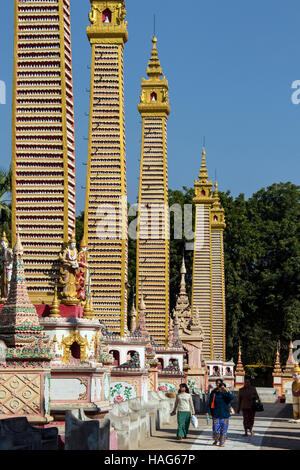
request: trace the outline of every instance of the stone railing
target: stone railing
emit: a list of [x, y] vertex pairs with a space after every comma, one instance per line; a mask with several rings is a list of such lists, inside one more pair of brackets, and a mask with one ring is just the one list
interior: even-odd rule
[[100, 420], [92, 420], [87, 417], [82, 409], [75, 409], [77, 410], [66, 411], [65, 432], [65, 450], [109, 450], [110, 436], [110, 420], [106, 417]]
[[170, 414], [174, 404], [174, 398], [169, 398], [162, 392], [149, 392], [148, 397], [148, 401], [138, 398], [133, 399], [120, 403], [114, 405], [108, 416], [112, 426], [115, 430], [117, 434], [117, 444], [119, 450], [136, 450], [146, 438], [155, 435], [155, 432], [160, 429], [161, 425], [169, 423], [170, 419]]

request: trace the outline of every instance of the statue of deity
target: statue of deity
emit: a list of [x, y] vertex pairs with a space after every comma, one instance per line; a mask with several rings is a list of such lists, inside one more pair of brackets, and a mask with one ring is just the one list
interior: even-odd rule
[[145, 101], [145, 90], [143, 89], [141, 94], [140, 101], [142, 103], [146, 102]]
[[293, 375], [294, 380], [292, 384], [293, 405], [293, 418], [298, 422], [300, 422], [300, 370], [299, 365], [295, 367], [295, 371]]
[[78, 305], [79, 301], [77, 297], [76, 282], [76, 277], [78, 268], [79, 270], [78, 256], [78, 252], [76, 248], [76, 242], [74, 234], [70, 240], [67, 248], [59, 255], [61, 264], [60, 272], [62, 276], [60, 278], [60, 283], [62, 287], [62, 303], [69, 305]]
[[93, 5], [92, 8], [92, 12], [89, 13], [89, 20], [93, 26], [96, 23], [97, 19], [97, 11], [98, 11], [100, 10]]
[[169, 104], [169, 95], [167, 90], [163, 90], [163, 97], [162, 101], [168, 104]]
[[13, 253], [11, 248], [9, 248], [9, 243], [6, 236], [6, 232], [3, 232], [1, 243], [1, 262], [3, 271], [1, 277], [1, 299], [7, 299], [10, 289], [10, 284], [12, 276], [13, 258]]
[[87, 301], [87, 296], [90, 292], [90, 269], [88, 264], [87, 253], [87, 245], [84, 238], [83, 238], [80, 245], [80, 251], [78, 255], [78, 268], [76, 274], [76, 279], [77, 297], [82, 305]]
[[117, 22], [119, 25], [125, 20], [126, 14], [127, 13], [123, 4], [122, 6], [122, 3], [119, 3], [116, 8], [117, 14]]

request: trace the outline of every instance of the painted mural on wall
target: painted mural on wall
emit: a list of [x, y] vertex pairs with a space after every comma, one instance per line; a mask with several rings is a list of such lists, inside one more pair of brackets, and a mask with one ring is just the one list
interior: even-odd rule
[[111, 384], [110, 390], [111, 394], [111, 400], [110, 398], [111, 403], [120, 403], [128, 400], [137, 397], [137, 393], [135, 388], [132, 384], [125, 382], [117, 382], [119, 383], [115, 383]]
[[188, 378], [187, 383], [188, 386], [190, 390], [192, 390], [198, 387], [198, 385], [196, 379], [194, 379]]
[[172, 383], [166, 382], [159, 382], [158, 385], [158, 391], [171, 392], [176, 392], [177, 390], [176, 386]]

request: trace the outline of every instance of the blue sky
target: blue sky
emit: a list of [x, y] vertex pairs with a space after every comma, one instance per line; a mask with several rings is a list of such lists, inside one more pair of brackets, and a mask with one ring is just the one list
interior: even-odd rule
[[[214, 177], [216, 169], [220, 190], [230, 190], [234, 196], [244, 192], [247, 197], [261, 188], [280, 181], [290, 181], [300, 185], [300, 105], [291, 104], [292, 82], [300, 79], [300, 30], [299, 25], [300, 5], [298, 0], [254, 0], [250, 1], [230, 0], [192, 0], [183, 11], [180, 0], [127, 0], [129, 40], [125, 47], [125, 89], [128, 197], [131, 204], [136, 201], [138, 186], [141, 121], [137, 109], [140, 93], [140, 83], [145, 74], [152, 44], [153, 14], [157, 17], [158, 50], [164, 73], [169, 81], [171, 113], [168, 126], [169, 187], [173, 189], [192, 186], [200, 168], [202, 139], [206, 135], [207, 162], [210, 176]], [[77, 183], [77, 213], [84, 208], [84, 193], [87, 150], [89, 98], [87, 91], [90, 85], [90, 47], [85, 31], [88, 22], [89, 0], [71, 0], [74, 89], [76, 129]], [[11, 156], [11, 100], [13, 45], [13, 0], [2, 4], [0, 23], [0, 79], [7, 84], [7, 105], [0, 105], [1, 168], [8, 168]]]

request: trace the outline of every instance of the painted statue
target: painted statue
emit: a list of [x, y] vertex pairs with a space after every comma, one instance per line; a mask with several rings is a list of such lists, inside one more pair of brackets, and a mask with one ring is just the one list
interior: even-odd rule
[[5, 300], [8, 296], [10, 288], [10, 284], [12, 276], [13, 258], [13, 253], [11, 248], [9, 248], [9, 244], [6, 235], [4, 231], [1, 241], [1, 262], [3, 270], [1, 278], [1, 298]]
[[80, 251], [78, 254], [78, 267], [76, 273], [76, 279], [77, 297], [82, 304], [86, 303], [87, 296], [90, 292], [90, 271], [88, 263], [87, 252], [87, 244], [83, 238], [80, 245]]
[[295, 371], [293, 375], [294, 380], [292, 384], [293, 405], [293, 418], [298, 421], [300, 422], [300, 367], [296, 365]]
[[79, 301], [77, 297], [76, 281], [77, 271], [79, 269], [78, 256], [78, 252], [76, 248], [76, 242], [74, 234], [70, 240], [67, 248], [59, 255], [61, 263], [60, 274], [61, 272], [60, 282], [62, 289], [62, 303], [69, 305], [78, 305]]

